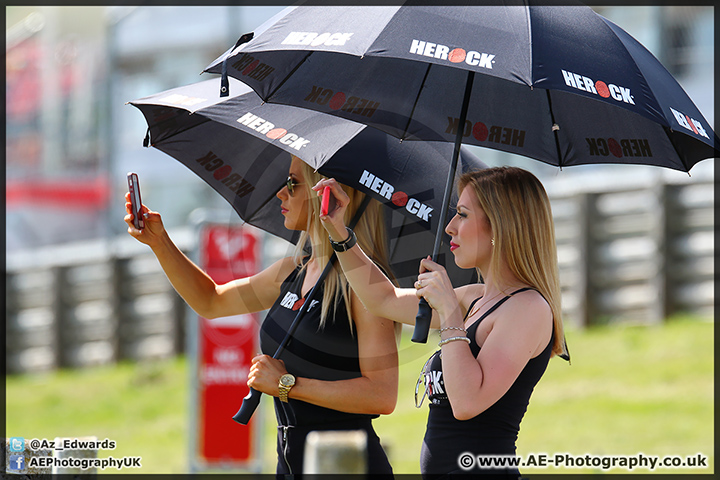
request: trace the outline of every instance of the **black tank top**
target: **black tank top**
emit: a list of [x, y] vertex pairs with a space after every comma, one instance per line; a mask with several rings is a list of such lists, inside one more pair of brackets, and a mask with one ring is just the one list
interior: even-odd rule
[[[437, 350], [429, 360], [425, 370], [426, 387], [430, 403], [427, 427], [421, 457], [421, 469], [424, 474], [443, 474], [459, 471], [458, 459], [461, 454], [467, 452], [477, 455], [515, 455], [515, 445], [521, 421], [526, 411], [532, 391], [546, 369], [552, 351], [553, 337], [547, 346], [539, 355], [530, 359], [508, 391], [494, 404], [472, 419], [461, 421], [454, 418], [451, 407], [444, 388], [441, 351]], [[501, 299], [468, 328], [467, 336], [470, 340], [470, 350], [476, 358], [481, 348], [476, 341], [476, 332], [480, 322], [514, 294], [531, 289], [523, 288]], [[474, 305], [481, 297], [472, 302], [468, 310], [468, 314]]]
[[[319, 328], [323, 291], [321, 287], [309, 306], [297, 329], [280, 357], [284, 362], [288, 372], [298, 377], [311, 378], [330, 381], [357, 378], [362, 375], [359, 363], [357, 338], [350, 325], [344, 304], [340, 304], [333, 315], [331, 310], [323, 328]], [[269, 311], [261, 327], [260, 335], [262, 353], [273, 356], [305, 300], [301, 293], [306, 271], [299, 266], [283, 282], [280, 295]], [[275, 397], [275, 409], [279, 425], [309, 425], [323, 423], [345, 422], [360, 418], [376, 418], [378, 415], [366, 415], [352, 414], [322, 407], [290, 398], [287, 405]]]

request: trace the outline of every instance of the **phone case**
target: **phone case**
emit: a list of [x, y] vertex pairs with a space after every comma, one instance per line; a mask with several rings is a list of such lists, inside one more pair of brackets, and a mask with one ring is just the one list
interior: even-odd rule
[[133, 221], [135, 228], [140, 229], [144, 229], [144, 220], [140, 212], [142, 204], [140, 193], [139, 182], [137, 174], [131, 172], [127, 174], [128, 185], [132, 207]]
[[323, 191], [322, 197], [321, 210], [321, 215], [328, 215], [329, 211], [330, 200], [332, 196], [331, 189], [329, 186], [326, 186]]

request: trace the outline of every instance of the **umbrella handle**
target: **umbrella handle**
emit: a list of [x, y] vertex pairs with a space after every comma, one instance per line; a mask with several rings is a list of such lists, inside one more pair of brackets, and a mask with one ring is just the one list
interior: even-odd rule
[[259, 404], [262, 393], [257, 390], [250, 388], [248, 395], [244, 398], [241, 406], [239, 410], [232, 418], [236, 422], [243, 425], [247, 425], [249, 421]]
[[421, 298], [419, 302], [418, 311], [415, 321], [415, 326], [411, 340], [416, 343], [426, 343], [427, 341], [432, 315], [432, 310], [425, 298]]
[[[451, 197], [460, 152], [471, 92], [475, 73], [469, 70], [464, 94], [454, 146], [453, 153], [448, 174], [441, 210], [440, 221], [438, 222], [432, 256], [432, 260], [437, 262], [441, 244], [443, 231], [444, 228], [442, 219], [446, 217]], [[432, 315], [432, 310], [425, 298], [421, 298], [418, 309], [418, 313], [416, 317], [413, 335], [411, 341], [417, 343], [426, 343], [428, 336]]]

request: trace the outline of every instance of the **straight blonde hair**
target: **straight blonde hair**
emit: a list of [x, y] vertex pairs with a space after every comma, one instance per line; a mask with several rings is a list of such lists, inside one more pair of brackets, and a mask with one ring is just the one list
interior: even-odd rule
[[564, 333], [561, 308], [561, 294], [554, 225], [549, 198], [542, 184], [531, 172], [515, 167], [497, 167], [465, 173], [458, 181], [458, 192], [470, 185], [489, 221], [494, 239], [494, 245], [489, 268], [493, 274], [491, 278], [496, 279], [501, 271], [501, 266], [504, 262], [511, 272], [522, 282], [536, 289], [547, 301], [553, 314], [554, 328], [553, 354], [569, 359]]
[[[298, 265], [302, 265], [306, 250], [312, 237], [324, 239], [319, 245], [315, 245], [314, 255], [324, 270], [333, 253], [329, 238], [319, 218], [321, 207], [321, 197], [311, 188], [324, 177], [305, 162], [300, 162], [304, 182], [299, 187], [305, 188], [308, 194], [308, 215], [306, 228], [301, 234], [295, 248], [294, 258]], [[365, 253], [393, 280], [389, 264], [389, 251], [383, 212], [383, 207], [377, 200], [371, 199], [354, 229], [358, 243]], [[349, 284], [337, 262], [325, 280], [321, 313], [320, 328], [324, 327], [329, 315], [334, 313], [343, 302], [352, 328], [351, 299]], [[363, 201], [366, 195], [348, 186], [340, 184], [346, 194], [351, 198], [344, 217], [345, 225], [349, 224]]]

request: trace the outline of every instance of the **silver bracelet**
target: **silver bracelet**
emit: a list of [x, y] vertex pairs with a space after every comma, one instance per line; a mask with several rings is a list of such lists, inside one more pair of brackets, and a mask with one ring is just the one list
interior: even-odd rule
[[439, 332], [441, 334], [446, 331], [453, 330], [458, 330], [463, 332], [466, 333], [466, 329], [462, 327], [459, 327], [451, 326], [449, 327], [445, 327], [440, 329]]
[[446, 344], [454, 341], [458, 341], [460, 340], [465, 341], [469, 344], [471, 343], [470, 339], [468, 337], [462, 336], [458, 336], [454, 337], [451, 337], [444, 340], [441, 340], [438, 344], [439, 348]]

